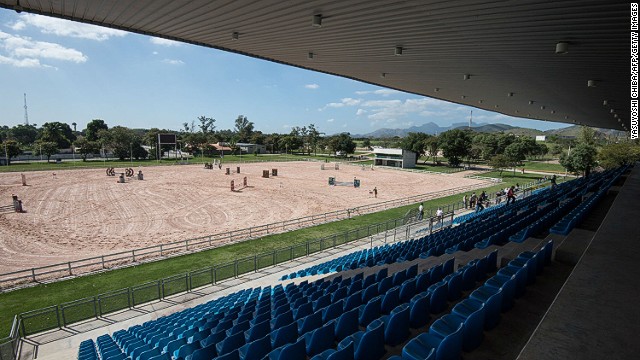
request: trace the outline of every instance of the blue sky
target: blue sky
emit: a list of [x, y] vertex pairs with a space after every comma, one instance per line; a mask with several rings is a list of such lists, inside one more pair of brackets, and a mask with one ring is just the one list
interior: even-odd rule
[[[27, 93], [29, 121], [39, 125], [49, 121], [76, 122], [79, 131], [92, 119], [103, 119], [110, 126], [121, 125], [133, 128], [148, 128], [155, 127], [179, 130], [184, 122], [190, 122], [201, 115], [215, 118], [217, 129], [231, 129], [236, 116], [242, 114], [255, 124], [255, 128], [266, 133], [288, 133], [291, 126], [303, 126], [312, 123], [322, 132], [329, 134], [347, 131], [353, 134], [365, 134], [380, 128], [405, 128], [430, 122], [443, 126], [468, 121], [471, 108], [337, 77], [216, 50], [100, 27], [41, 16], [0, 9], [0, 125], [13, 126], [24, 122], [23, 93]], [[499, 123], [536, 128], [543, 130], [568, 126], [564, 124], [527, 120], [475, 109], [473, 115], [474, 122]]]

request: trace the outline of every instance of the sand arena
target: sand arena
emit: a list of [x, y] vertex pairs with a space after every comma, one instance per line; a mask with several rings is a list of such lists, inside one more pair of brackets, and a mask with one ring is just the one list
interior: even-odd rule
[[[0, 215], [0, 274], [14, 271], [177, 241], [343, 209], [468, 185], [481, 185], [483, 181], [463, 178], [463, 172], [449, 176], [414, 173], [382, 168], [364, 171], [358, 166], [341, 165], [340, 170], [321, 170], [318, 162], [274, 162], [262, 163], [224, 164], [222, 169], [206, 170], [201, 164], [134, 168], [135, 173], [142, 169], [144, 181], [130, 179], [124, 184], [117, 183], [117, 177], [107, 177], [104, 169], [87, 169], [56, 171], [54, 178], [53, 171], [25, 172], [28, 186], [22, 186], [19, 173], [0, 173], [0, 198], [10, 205], [12, 193], [19, 196], [27, 213], [20, 214], [7, 212]], [[361, 188], [327, 185], [330, 175], [341, 181], [352, 181], [355, 176], [361, 180]], [[230, 192], [230, 179], [241, 185], [245, 175], [249, 186], [237, 192]], [[278, 168], [278, 177], [262, 178], [262, 170]], [[235, 171], [236, 166], [241, 166], [241, 174], [224, 175], [226, 166]], [[377, 199], [370, 192], [375, 186], [379, 190]], [[116, 168], [117, 173], [124, 172], [124, 168]]]

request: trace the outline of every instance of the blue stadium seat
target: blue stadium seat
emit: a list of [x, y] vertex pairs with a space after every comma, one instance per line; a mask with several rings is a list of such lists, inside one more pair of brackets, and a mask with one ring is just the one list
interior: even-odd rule
[[268, 355], [269, 360], [307, 360], [304, 337], [300, 337], [296, 342], [282, 346], [270, 352]]
[[334, 330], [335, 322], [333, 320], [328, 323], [308, 333], [304, 334], [304, 338], [306, 346], [306, 351], [307, 355], [311, 357], [324, 351], [334, 345]]
[[201, 349], [196, 350], [190, 355], [189, 355], [184, 359], [187, 360], [209, 360], [217, 356], [216, 343], [214, 343], [204, 347], [199, 348]]
[[201, 346], [199, 342], [194, 343], [186, 344], [173, 352], [173, 357], [176, 359], [181, 358], [179, 359], [183, 359], [187, 356], [191, 354], [195, 351], [201, 348]]
[[[444, 336], [431, 331], [419, 335], [411, 340], [403, 347], [402, 354], [402, 358], [408, 360], [422, 360], [426, 359], [441, 360], [459, 360], [462, 346], [462, 334], [464, 325], [461, 322], [457, 328]], [[439, 319], [434, 322], [434, 325], [441, 320]]]
[[310, 359], [313, 360], [354, 360], [354, 345], [353, 341], [348, 341], [348, 343], [344, 344], [342, 348], [338, 350], [332, 349], [328, 349]]
[[303, 334], [318, 328], [323, 325], [322, 318], [322, 311], [318, 311], [301, 319], [297, 321], [298, 331], [299, 334]]
[[400, 302], [400, 290], [399, 286], [395, 286], [388, 290], [386, 294], [380, 295], [382, 296], [382, 300], [380, 309], [381, 313], [385, 314], [389, 314]]
[[226, 338], [220, 342], [216, 346], [217, 352], [219, 356], [224, 355], [232, 351], [237, 349], [245, 344], [245, 340], [244, 333], [238, 333]]
[[488, 286], [481, 286], [470, 294], [469, 298], [477, 300], [483, 303], [485, 308], [485, 322], [484, 326], [485, 330], [491, 330], [499, 323], [500, 317], [502, 298], [502, 289]]
[[[260, 360], [264, 358], [268, 353], [272, 351], [273, 347], [271, 346], [272, 342], [272, 335], [268, 335], [260, 339], [255, 340], [242, 346], [238, 350], [238, 355], [241, 360]], [[279, 329], [282, 330], [283, 328]]]
[[448, 289], [447, 284], [444, 280], [434, 284], [429, 287], [428, 290], [430, 294], [430, 311], [435, 314], [439, 313], [445, 310], [447, 306], [447, 297]]
[[463, 300], [452, 308], [452, 315], [456, 315], [463, 319], [464, 324], [463, 335], [463, 350], [469, 352], [477, 348], [481, 343], [484, 338], [483, 329], [484, 331], [485, 313], [484, 303], [474, 299], [468, 298]]
[[336, 340], [340, 341], [346, 337], [358, 331], [359, 329], [359, 310], [360, 309], [356, 308], [351, 310], [344, 313], [336, 319], [335, 330], [335, 336]]
[[365, 331], [360, 331], [342, 340], [338, 345], [338, 349], [342, 349], [348, 346], [352, 341], [354, 348], [354, 360], [377, 360], [383, 357], [386, 351], [384, 345], [385, 338], [384, 331], [384, 323], [380, 320], [376, 319], [370, 323]]
[[380, 319], [384, 324], [384, 340], [387, 345], [394, 346], [401, 344], [409, 337], [410, 317], [410, 309], [408, 304], [401, 304], [391, 311], [389, 315], [382, 316]]
[[359, 322], [361, 326], [366, 326], [372, 321], [380, 316], [380, 312], [382, 300], [381, 296], [377, 296], [367, 303], [364, 304], [359, 307]]
[[271, 342], [272, 340], [271, 347], [274, 349], [289, 343], [293, 343], [298, 338], [297, 323], [293, 322], [290, 324], [282, 327], [278, 329], [271, 332]]
[[420, 328], [426, 325], [430, 320], [430, 313], [429, 308], [430, 298], [430, 294], [426, 292], [421, 293], [417, 294], [410, 300], [410, 326], [415, 329]]

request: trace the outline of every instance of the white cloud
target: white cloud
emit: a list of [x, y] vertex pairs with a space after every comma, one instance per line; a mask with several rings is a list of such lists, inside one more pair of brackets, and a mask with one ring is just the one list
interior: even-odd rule
[[367, 110], [362, 109], [358, 109], [356, 112], [356, 115], [359, 116], [363, 115], [367, 113]]
[[181, 60], [177, 59], [165, 59], [161, 61], [166, 64], [175, 65], [182, 65], [185, 63]]
[[377, 89], [379, 90], [369, 91], [356, 91], [355, 93], [358, 95], [365, 95], [369, 94], [380, 95], [385, 97], [390, 95], [403, 94], [400, 91], [391, 89]]
[[331, 118], [326, 121], [330, 123], [331, 123], [335, 121], [335, 119], [333, 118]]
[[314, 90], [319, 88], [319, 85], [314, 83], [315, 84], [307, 84], [304, 86], [305, 88]]
[[157, 45], [170, 47], [175, 46], [181, 46], [182, 44], [183, 43], [177, 41], [161, 38], [155, 37], [151, 37], [150, 40], [151, 43]]
[[154, 55], [158, 55], [158, 52], [157, 51], [153, 51], [152, 54]]
[[335, 102], [325, 105], [325, 108], [340, 108], [346, 106], [355, 106], [359, 104], [362, 100], [358, 99], [348, 98], [344, 98], [339, 102]]
[[103, 41], [107, 40], [112, 37], [122, 37], [128, 34], [125, 31], [87, 24], [66, 20], [38, 15], [32, 14], [21, 14], [19, 20], [10, 26], [14, 30], [18, 31], [24, 29], [28, 26], [32, 26], [37, 28], [44, 34], [51, 34], [61, 36]]
[[0, 62], [6, 64], [18, 67], [52, 67], [52, 66], [40, 63], [41, 59], [65, 61], [79, 63], [83, 63], [87, 61], [88, 57], [76, 49], [68, 48], [56, 43], [37, 41], [27, 37], [13, 35], [0, 31]]

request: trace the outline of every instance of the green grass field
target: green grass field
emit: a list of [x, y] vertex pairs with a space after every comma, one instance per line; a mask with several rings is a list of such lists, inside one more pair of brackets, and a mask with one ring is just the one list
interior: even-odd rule
[[524, 163], [525, 173], [527, 170], [536, 171], [542, 171], [547, 172], [560, 173], [565, 174], [565, 169], [562, 165], [553, 163], [542, 162], [538, 161], [528, 161]]
[[[243, 258], [304, 242], [378, 223], [402, 217], [417, 204], [401, 207], [330, 223], [270, 236], [201, 252], [135, 266], [48, 284], [44, 284], [0, 294], [0, 334], [8, 334], [13, 316], [20, 313], [124, 288], [210, 266], [224, 264], [239, 258]], [[512, 177], [503, 175], [504, 183], [484, 188], [489, 194], [511, 184], [528, 182], [532, 177], [520, 175]], [[436, 209], [441, 206], [461, 201], [462, 194], [432, 200], [424, 203], [425, 210]]]

